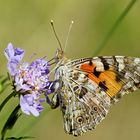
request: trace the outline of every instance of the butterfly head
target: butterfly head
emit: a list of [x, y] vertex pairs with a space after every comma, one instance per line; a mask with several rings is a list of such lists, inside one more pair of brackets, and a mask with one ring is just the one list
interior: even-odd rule
[[58, 48], [57, 47], [56, 54], [55, 55], [57, 60], [59, 60], [63, 59], [64, 55], [64, 54], [63, 50], [62, 50]]

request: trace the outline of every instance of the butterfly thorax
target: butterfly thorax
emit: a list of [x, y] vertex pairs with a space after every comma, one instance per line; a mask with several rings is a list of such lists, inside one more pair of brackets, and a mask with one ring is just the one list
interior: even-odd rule
[[55, 80], [59, 81], [62, 80], [63, 76], [64, 78], [67, 72], [68, 74], [69, 69], [66, 65], [66, 63], [70, 61], [70, 59], [68, 59], [65, 57], [64, 57], [60, 60], [59, 60], [56, 66], [55, 73]]
[[[63, 86], [62, 85], [62, 84], [60, 84], [61, 83], [62, 83], [63, 79], [65, 76], [64, 76], [67, 72], [69, 70], [66, 65], [66, 63], [70, 61], [70, 59], [68, 59], [63, 51], [59, 49], [57, 49], [56, 54], [56, 60], [55, 75], [55, 81], [59, 81], [55, 83], [57, 83], [57, 85], [55, 91], [56, 91]], [[58, 87], [58, 82], [59, 84], [59, 85]]]

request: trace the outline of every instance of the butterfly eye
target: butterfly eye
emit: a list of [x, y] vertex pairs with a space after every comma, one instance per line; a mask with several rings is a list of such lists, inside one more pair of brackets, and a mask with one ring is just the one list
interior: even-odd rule
[[84, 122], [84, 118], [82, 116], [78, 116], [76, 119], [78, 123], [83, 123]]

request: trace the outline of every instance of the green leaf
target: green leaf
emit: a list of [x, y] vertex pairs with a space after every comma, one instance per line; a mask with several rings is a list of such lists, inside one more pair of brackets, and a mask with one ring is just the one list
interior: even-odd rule
[[15, 124], [17, 120], [17, 119], [22, 115], [18, 113], [19, 109], [20, 109], [20, 105], [17, 105], [10, 115], [3, 127], [1, 133], [1, 140], [4, 140], [5, 135], [8, 129], [12, 129]]
[[27, 139], [31, 139], [35, 137], [28, 136], [24, 136], [22, 137], [17, 137], [19, 138], [13, 137], [7, 137], [6, 140], [18, 140]]

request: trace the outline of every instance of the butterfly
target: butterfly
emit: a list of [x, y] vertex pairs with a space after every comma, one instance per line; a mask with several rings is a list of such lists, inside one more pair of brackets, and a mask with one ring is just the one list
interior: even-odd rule
[[119, 56], [104, 56], [84, 58], [77, 59], [72, 61], [66, 58], [62, 49], [58, 49], [55, 59], [56, 60], [55, 73], [55, 78], [54, 82], [53, 87], [55, 91], [51, 100], [47, 99], [49, 103], [53, 109], [59, 106], [62, 112], [64, 123], [64, 129], [66, 133], [76, 136], [82, 135], [82, 133], [86, 132], [93, 129], [105, 118], [109, 111], [111, 105], [115, 104], [124, 95], [132, 92], [140, 88], [140, 58], [133, 57]]

